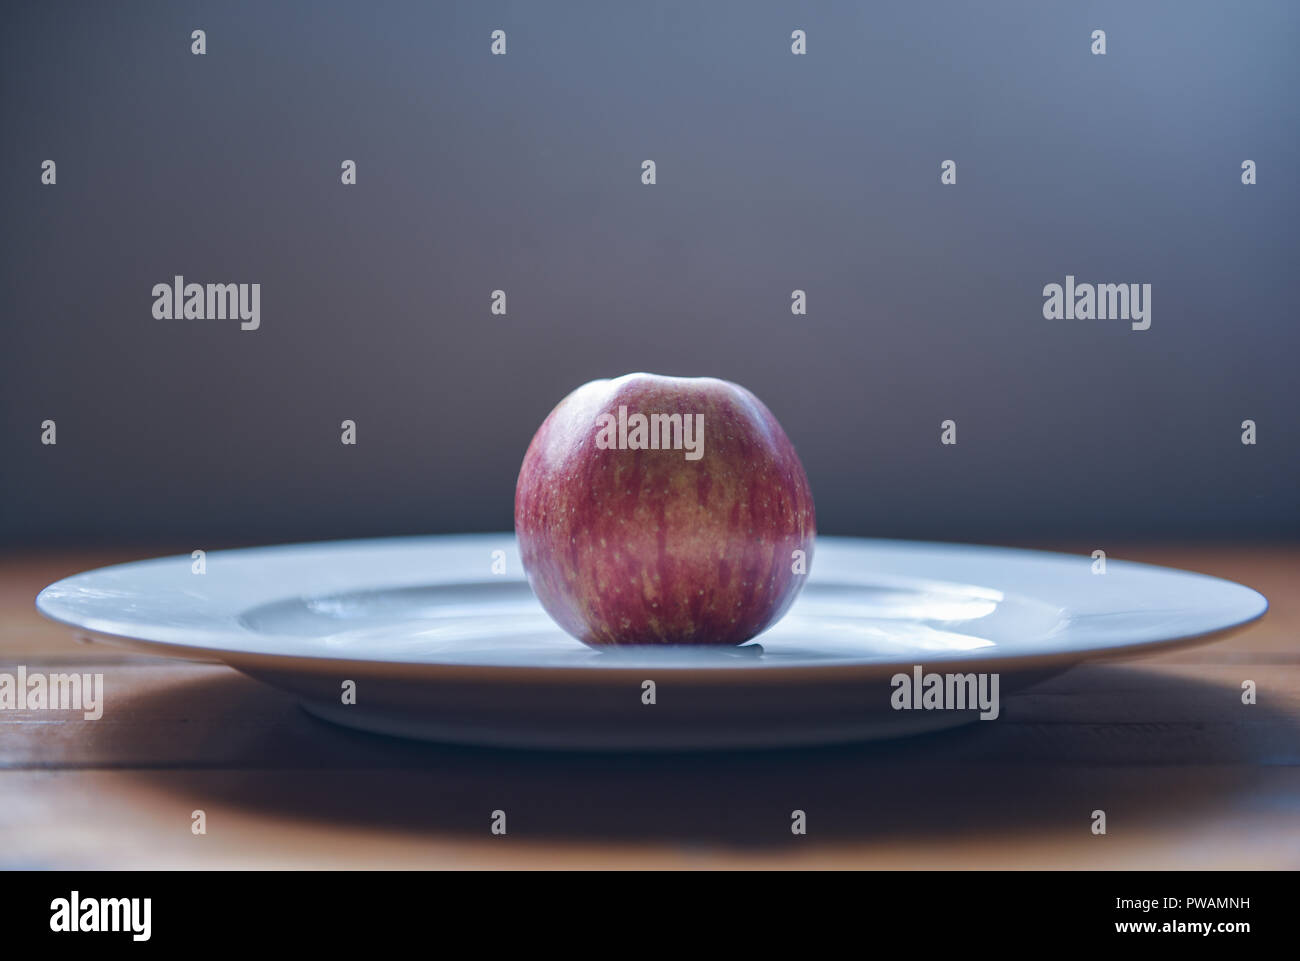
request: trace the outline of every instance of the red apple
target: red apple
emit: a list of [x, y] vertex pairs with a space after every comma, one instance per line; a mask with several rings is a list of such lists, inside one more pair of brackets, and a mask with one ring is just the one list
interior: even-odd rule
[[812, 555], [815, 527], [813, 502], [806, 474], [789, 439], [768, 409], [747, 389], [716, 378], [684, 378], [635, 373], [582, 385], [559, 403], [540, 426], [525, 455], [516, 488], [515, 526], [525, 571], [541, 604], [564, 630], [592, 646], [644, 644], [741, 644], [783, 617], [801, 589]]

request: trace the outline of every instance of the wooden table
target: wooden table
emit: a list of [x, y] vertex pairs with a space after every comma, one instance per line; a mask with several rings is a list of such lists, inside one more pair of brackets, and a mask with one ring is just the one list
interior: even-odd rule
[[[154, 659], [84, 642], [34, 613], [33, 598], [43, 585], [79, 570], [167, 551], [88, 551], [11, 554], [0, 559], [0, 669], [103, 671], [108, 709], [98, 722], [60, 711], [0, 712], [0, 867], [116, 868], [355, 867], [447, 868], [572, 867], [722, 868], [793, 867], [1300, 868], [1300, 546], [1152, 547], [1109, 551], [1121, 557], [1201, 571], [1246, 583], [1269, 596], [1273, 608], [1263, 621], [1222, 642], [1140, 660], [1083, 666], [1004, 702], [1001, 720], [925, 737], [843, 748], [697, 756], [564, 755], [435, 746], [355, 733], [310, 718], [288, 697], [220, 665]], [[508, 835], [494, 837], [488, 828], [494, 808], [508, 813]], [[808, 836], [790, 835], [790, 811], [807, 811]], [[1258, 704], [1242, 705], [1240, 683], [1249, 678], [1258, 686]], [[1107, 811], [1107, 835], [1091, 834], [1091, 811]], [[191, 832], [194, 811], [205, 811], [206, 835]], [[1087, 556], [1088, 545], [1055, 545]]]

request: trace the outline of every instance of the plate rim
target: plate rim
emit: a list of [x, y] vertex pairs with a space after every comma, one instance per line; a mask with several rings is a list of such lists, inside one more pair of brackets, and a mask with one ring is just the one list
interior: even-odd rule
[[[601, 683], [621, 677], [643, 676], [648, 669], [681, 680], [694, 680], [712, 683], [767, 683], [824, 680], [829, 673], [845, 679], [874, 678], [920, 664], [970, 666], [968, 670], [1019, 672], [1069, 665], [1095, 659], [1126, 659], [1210, 642], [1243, 629], [1262, 618], [1271, 607], [1267, 596], [1243, 584], [1200, 572], [1108, 557], [1106, 562], [1161, 575], [1181, 575], [1207, 579], [1254, 596], [1257, 609], [1248, 616], [1201, 631], [1118, 645], [1075, 646], [1067, 650], [1016, 654], [993, 654], [932, 652], [933, 656], [864, 661], [836, 660], [822, 664], [766, 665], [757, 670], [753, 665], [532, 665], [446, 663], [358, 657], [348, 654], [253, 651], [218, 647], [206, 642], [190, 644], [137, 636], [116, 626], [104, 627], [101, 620], [60, 612], [56, 598], [70, 581], [114, 570], [169, 561], [189, 563], [191, 555], [177, 554], [141, 559], [87, 569], [47, 585], [35, 598], [35, 607], [44, 617], [117, 647], [162, 657], [223, 662], [240, 669], [245, 665], [283, 671], [291, 664], [311, 673], [325, 673], [336, 665], [369, 665], [389, 673], [399, 669], [412, 679], [473, 683], [489, 679], [535, 683], [543, 678], [561, 683], [587, 682]], [[241, 554], [425, 544], [457, 542], [515, 543], [511, 532], [320, 540], [209, 551], [206, 558]], [[1000, 545], [818, 535], [818, 545], [1010, 554], [1020, 558], [1088, 563], [1084, 555]], [[1001, 592], [1040, 603], [1044, 601], [1014, 590]], [[963, 586], [954, 580], [936, 576], [930, 583]], [[520, 575], [508, 580], [527, 583]], [[483, 578], [465, 583], [491, 582]]]

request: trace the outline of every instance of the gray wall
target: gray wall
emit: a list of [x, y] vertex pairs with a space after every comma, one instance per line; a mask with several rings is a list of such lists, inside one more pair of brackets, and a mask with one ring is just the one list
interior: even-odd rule
[[[0, 537], [5, 543], [175, 540], [207, 543], [509, 528], [516, 469], [533, 431], [557, 399], [584, 380], [636, 370], [721, 376], [747, 385], [770, 405], [805, 459], [824, 532], [971, 540], [1297, 536], [1296, 292], [1300, 154], [1300, 5], [1293, 3], [577, 3], [422, 3], [6, 3], [0, 33], [1, 131]], [[1070, 273], [1083, 281], [1152, 283], [1152, 328], [1135, 333], [1123, 321], [1044, 321], [1042, 287]], [[154, 320], [151, 287], [180, 273], [192, 281], [261, 283], [262, 329], [245, 333], [234, 321]], [[959, 445], [940, 447], [939, 422], [957, 420]], [[489, 56], [489, 32], [507, 29], [508, 55]], [[790, 315], [791, 289], [808, 290], [809, 315]], [[358, 421], [358, 446], [339, 444], [341, 419]], [[508, 316], [489, 315], [492, 289], [508, 291]], [[940, 186], [939, 162], [958, 161], [958, 185]], [[1089, 55], [1090, 31], [1107, 30], [1108, 55]], [[790, 55], [793, 28], [809, 32], [809, 55]], [[358, 161], [358, 185], [339, 184], [341, 160]], [[57, 160], [58, 185], [39, 184], [41, 160]], [[39, 444], [43, 419], [57, 420], [58, 446]], [[1258, 446], [1239, 443], [1244, 418], [1259, 423]], [[1258, 162], [1258, 186], [1239, 183], [1244, 158]], [[190, 55], [193, 28], [207, 30], [208, 54]], [[640, 162], [657, 161], [658, 184], [641, 186]]]

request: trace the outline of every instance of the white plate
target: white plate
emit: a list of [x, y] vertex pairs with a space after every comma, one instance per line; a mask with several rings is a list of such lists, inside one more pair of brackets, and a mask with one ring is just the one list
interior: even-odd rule
[[[745, 647], [591, 650], [556, 627], [530, 593], [511, 534], [322, 543], [208, 553], [205, 574], [193, 574], [189, 555], [113, 566], [73, 576], [49, 586], [36, 599], [40, 612], [98, 638], [157, 654], [217, 659], [298, 696], [307, 710], [330, 721], [367, 730], [442, 741], [510, 746], [639, 749], [756, 747], [858, 740], [927, 731], [978, 719], [975, 710], [894, 709], [892, 678], [901, 673], [998, 674], [999, 697], [1095, 656], [1139, 653], [1215, 636], [1261, 617], [1268, 601], [1250, 588], [1208, 576], [1113, 560], [1097, 575], [1091, 557], [985, 547], [818, 537], [809, 582], [787, 617]], [[505, 551], [506, 574], [492, 574], [493, 551]], [[342, 704], [346, 681], [356, 684], [356, 704]], [[654, 681], [654, 704], [642, 703], [646, 680]]]

